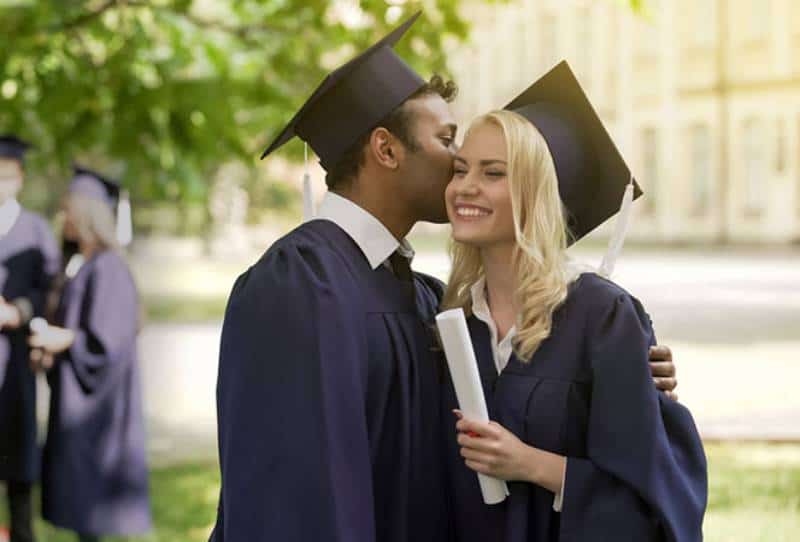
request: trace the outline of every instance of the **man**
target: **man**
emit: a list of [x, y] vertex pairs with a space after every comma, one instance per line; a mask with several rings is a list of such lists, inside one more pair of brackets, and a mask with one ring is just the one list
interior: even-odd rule
[[446, 103], [454, 97], [455, 87], [436, 78], [427, 84], [390, 49], [416, 19], [416, 15], [370, 49], [329, 75], [267, 151], [265, 156], [297, 134], [320, 156], [329, 189], [316, 217], [276, 242], [235, 284], [227, 308], [222, 335], [217, 396], [222, 487], [217, 523], [210, 539], [216, 542], [283, 540], [395, 541], [448, 539], [450, 535], [439, 436], [440, 385], [445, 371], [431, 352], [430, 324], [441, 295], [441, 282], [410, 270], [411, 249], [404, 239], [416, 221], [446, 222], [443, 192], [451, 177], [457, 125]]
[[43, 218], [22, 208], [16, 199], [23, 182], [24, 155], [29, 145], [14, 136], [0, 136], [0, 290], [2, 294], [0, 298], [0, 479], [7, 483], [11, 521], [10, 542], [28, 542], [33, 540], [31, 486], [38, 476], [39, 458], [36, 441], [35, 390], [35, 377], [29, 366], [28, 330], [27, 325], [31, 318], [42, 313], [51, 280], [59, 270], [58, 248], [47, 224]]

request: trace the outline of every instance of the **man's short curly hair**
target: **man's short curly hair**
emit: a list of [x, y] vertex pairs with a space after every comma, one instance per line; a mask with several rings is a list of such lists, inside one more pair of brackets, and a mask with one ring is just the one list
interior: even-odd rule
[[364, 163], [364, 149], [375, 127], [384, 127], [402, 142], [405, 147], [414, 152], [419, 149], [419, 145], [412, 132], [414, 116], [405, 105], [410, 100], [424, 96], [436, 94], [449, 103], [454, 100], [458, 93], [457, 85], [451, 80], [446, 80], [435, 74], [431, 79], [405, 101], [397, 107], [354, 143], [343, 155], [337, 163], [326, 175], [326, 185], [331, 189], [338, 187], [356, 177]]

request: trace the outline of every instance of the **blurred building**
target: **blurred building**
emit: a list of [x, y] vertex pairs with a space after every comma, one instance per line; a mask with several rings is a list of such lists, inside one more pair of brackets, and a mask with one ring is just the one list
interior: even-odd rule
[[643, 240], [709, 242], [717, 241], [786, 243], [800, 240], [800, 2], [793, 0], [649, 0], [642, 14], [634, 14], [622, 0], [517, 0], [504, 4], [476, 2], [465, 5], [465, 16], [475, 25], [469, 43], [453, 46], [451, 66], [462, 90], [456, 107], [462, 122], [503, 104], [564, 57], [571, 63], [645, 191], [647, 197], [637, 203], [637, 218], [631, 236]]

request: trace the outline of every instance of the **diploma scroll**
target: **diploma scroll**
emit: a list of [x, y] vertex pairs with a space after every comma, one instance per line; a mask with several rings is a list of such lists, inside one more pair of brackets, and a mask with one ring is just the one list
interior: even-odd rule
[[[489, 421], [488, 412], [484, 396], [475, 355], [470, 338], [463, 310], [459, 308], [437, 314], [436, 321], [460, 408], [467, 417], [480, 421]], [[485, 504], [496, 504], [503, 501], [509, 493], [505, 481], [478, 473], [478, 478]]]

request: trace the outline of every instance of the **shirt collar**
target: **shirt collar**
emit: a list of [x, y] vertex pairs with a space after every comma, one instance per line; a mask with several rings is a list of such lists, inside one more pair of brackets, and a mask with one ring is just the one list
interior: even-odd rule
[[4, 236], [9, 232], [16, 222], [21, 212], [21, 206], [15, 198], [9, 198], [0, 208], [0, 236]]
[[319, 207], [315, 218], [332, 221], [345, 231], [353, 240], [365, 256], [373, 270], [383, 264], [392, 253], [399, 249], [401, 255], [411, 260], [414, 255], [414, 251], [405, 239], [398, 241], [380, 221], [364, 209], [350, 200], [328, 190]]
[[481, 277], [472, 285], [470, 290], [472, 302], [472, 311], [473, 315], [489, 327], [493, 355], [497, 371], [500, 372], [504, 369], [513, 351], [513, 342], [517, 334], [516, 326], [513, 326], [502, 340], [499, 339], [496, 325], [490, 311], [486, 295], [486, 284], [485, 277]]

